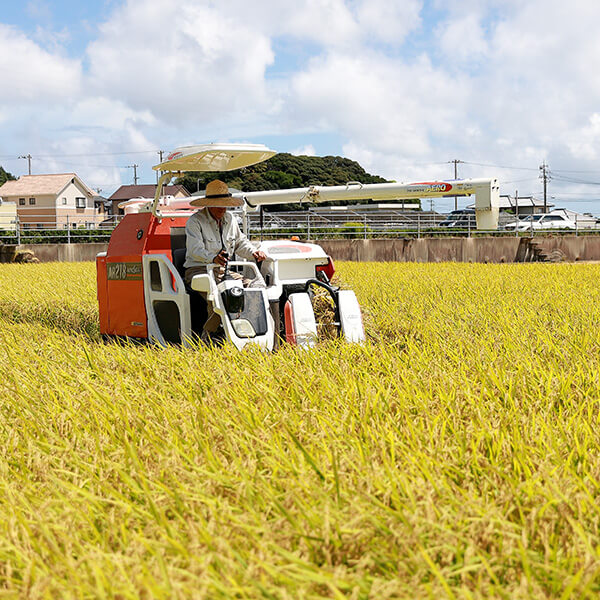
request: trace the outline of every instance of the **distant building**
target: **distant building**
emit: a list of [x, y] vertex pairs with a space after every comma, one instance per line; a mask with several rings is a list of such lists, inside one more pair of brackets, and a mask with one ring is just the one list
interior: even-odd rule
[[19, 221], [24, 228], [49, 228], [86, 225], [91, 226], [104, 213], [103, 206], [98, 210], [94, 204], [94, 192], [74, 173], [59, 174], [25, 175], [16, 180], [6, 181], [0, 188], [0, 198], [5, 202], [15, 202]]
[[[141, 185], [121, 185], [108, 199], [112, 206], [112, 215], [123, 215], [124, 211], [117, 206], [121, 203], [136, 198], [153, 198], [156, 192], [156, 185], [152, 184], [145, 184]], [[163, 187], [163, 195], [170, 195], [176, 198], [180, 198], [189, 197], [190, 195], [186, 188], [182, 185], [169, 185]]]
[[112, 210], [112, 203], [106, 198], [100, 195], [95, 195], [93, 198], [93, 203], [96, 208], [97, 212], [106, 215], [110, 215]]
[[[538, 214], [550, 211], [554, 205], [554, 204], [547, 202], [546, 205], [547, 211], [544, 210], [544, 204], [543, 200], [538, 199], [533, 196], [519, 196], [515, 202], [515, 198], [509, 195], [501, 195], [499, 209], [502, 212], [509, 212], [513, 214], [517, 214], [517, 204], [518, 206], [518, 215], [525, 215]], [[467, 208], [475, 209], [475, 204], [471, 204]]]
[[17, 212], [16, 205], [14, 202], [7, 202], [0, 200], [0, 230], [9, 230], [16, 231], [17, 216]]

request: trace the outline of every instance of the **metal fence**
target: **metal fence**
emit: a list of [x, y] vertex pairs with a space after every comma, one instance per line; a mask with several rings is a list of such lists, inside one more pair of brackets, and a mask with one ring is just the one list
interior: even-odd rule
[[[497, 236], [522, 236], [529, 237], [548, 234], [593, 235], [600, 234], [600, 225], [589, 226], [576, 224], [575, 229], [550, 229], [540, 230], [532, 228], [522, 231], [505, 229], [507, 223], [516, 221], [514, 216], [502, 215], [498, 230], [483, 231], [476, 228], [476, 221], [474, 217], [449, 225], [444, 225], [446, 215], [426, 211], [376, 210], [360, 212], [347, 209], [343, 210], [329, 209], [277, 212], [260, 211], [247, 214], [247, 233], [253, 240], [297, 237], [310, 240], [329, 239], [362, 239], [395, 238]], [[52, 243], [108, 242], [114, 228], [123, 216], [87, 218], [85, 223], [69, 221], [68, 217], [57, 223], [49, 223], [44, 220], [36, 221], [34, 216], [28, 216], [26, 223], [17, 218], [0, 216], [0, 242], [17, 244]], [[242, 213], [236, 213], [237, 218], [242, 222]]]
[[574, 228], [535, 229], [533, 225], [524, 230], [508, 229], [516, 220], [516, 216], [501, 213], [498, 230], [477, 230], [475, 215], [449, 223], [447, 216], [433, 212], [419, 211], [386, 210], [357, 212], [350, 210], [338, 211], [333, 209], [329, 211], [317, 210], [274, 212], [252, 213], [248, 215], [248, 232], [251, 237], [263, 239], [296, 235], [301, 238], [316, 240], [321, 239], [352, 238], [356, 239], [440, 237], [503, 236], [524, 236], [529, 237], [551, 233], [577, 235], [600, 233], [600, 224], [593, 223], [575, 224]]
[[47, 215], [28, 215], [25, 221], [17, 216], [10, 216], [0, 215], [0, 242], [21, 244], [36, 243], [58, 243], [99, 242], [108, 242], [115, 226], [122, 217], [112, 217], [108, 219], [104, 216], [89, 216], [84, 220], [79, 217], [75, 219], [66, 216], [54, 221], [48, 221]]

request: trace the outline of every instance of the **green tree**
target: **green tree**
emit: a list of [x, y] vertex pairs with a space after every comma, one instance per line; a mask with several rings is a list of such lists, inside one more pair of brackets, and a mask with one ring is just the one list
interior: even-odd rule
[[4, 184], [6, 181], [11, 180], [16, 180], [16, 177], [14, 176], [10, 173], [6, 171], [5, 170], [1, 165], [0, 167], [0, 185]]

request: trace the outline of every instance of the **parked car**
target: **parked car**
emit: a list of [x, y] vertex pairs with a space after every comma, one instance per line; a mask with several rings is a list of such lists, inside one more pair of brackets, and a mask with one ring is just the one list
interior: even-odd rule
[[469, 226], [474, 229], [476, 226], [476, 214], [474, 209], [459, 209], [451, 212], [446, 219], [439, 223], [439, 227], [452, 228], [468, 228]]
[[541, 213], [543, 214], [530, 215], [518, 221], [509, 222], [504, 226], [506, 230], [528, 231], [533, 230], [547, 230], [551, 229], [566, 230], [574, 230], [578, 227], [576, 221], [570, 219], [564, 215], [551, 213]]

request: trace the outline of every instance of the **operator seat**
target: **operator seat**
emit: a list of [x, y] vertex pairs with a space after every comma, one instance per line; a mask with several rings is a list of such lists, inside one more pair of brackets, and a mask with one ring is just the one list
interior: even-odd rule
[[[182, 248], [177, 248], [172, 251], [172, 262], [174, 266], [184, 281], [185, 281], [185, 269], [184, 265], [186, 256], [186, 247]], [[190, 292], [188, 291], [186, 285], [186, 291]]]
[[[193, 290], [186, 284], [185, 289], [190, 298], [191, 323], [193, 333], [200, 335], [208, 316], [207, 307], [207, 302], [204, 296]], [[185, 269], [184, 265], [186, 256], [186, 247], [172, 250], [172, 263], [184, 281], [185, 282]]]

